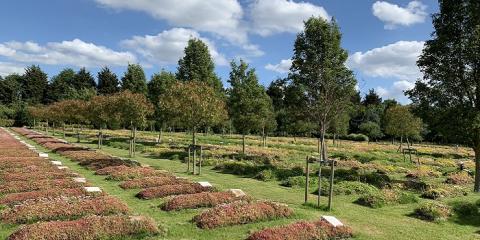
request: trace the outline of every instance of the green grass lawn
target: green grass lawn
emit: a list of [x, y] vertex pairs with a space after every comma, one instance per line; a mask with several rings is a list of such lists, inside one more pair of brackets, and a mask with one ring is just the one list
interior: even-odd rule
[[[356, 239], [410, 239], [480, 239], [480, 235], [476, 234], [480, 226], [479, 221], [458, 221], [454, 219], [440, 223], [430, 223], [408, 216], [419, 203], [384, 207], [379, 209], [372, 209], [352, 203], [359, 196], [335, 196], [333, 204], [333, 211], [327, 212], [303, 205], [303, 189], [281, 187], [277, 181], [265, 182], [239, 176], [221, 173], [206, 167], [202, 169], [202, 176], [194, 176], [185, 174], [186, 166], [179, 161], [161, 159], [144, 154], [138, 153], [134, 159], [143, 164], [149, 165], [155, 168], [167, 170], [178, 176], [186, 177], [196, 181], [208, 181], [220, 189], [240, 188], [250, 195], [258, 199], [267, 199], [286, 203], [295, 211], [295, 215], [291, 218], [239, 226], [225, 227], [212, 230], [202, 230], [196, 227], [191, 221], [192, 217], [203, 210], [184, 210], [176, 212], [165, 212], [157, 208], [163, 200], [139, 200], [133, 196], [140, 190], [124, 190], [118, 187], [119, 182], [105, 180], [105, 176], [98, 176], [74, 162], [40, 147], [31, 141], [27, 141], [48, 153], [52, 159], [59, 160], [74, 171], [83, 175], [94, 186], [99, 186], [111, 195], [116, 196], [128, 204], [134, 213], [152, 217], [165, 231], [164, 236], [159, 236], [153, 239], [244, 239], [252, 232], [270, 226], [276, 226], [296, 221], [300, 219], [311, 220], [317, 219], [322, 215], [334, 215], [349, 226], [353, 228]], [[128, 158], [128, 151], [104, 146], [101, 151], [116, 156]], [[0, 224], [0, 237], [5, 238], [17, 227]], [[471, 194], [465, 197], [455, 199], [473, 201], [478, 199], [479, 195]], [[82, 143], [82, 145], [95, 148], [96, 144]], [[316, 196], [312, 195], [310, 197], [312, 203], [316, 201]], [[67, 138], [70, 142], [75, 142], [75, 138]], [[327, 199], [322, 196], [322, 202], [326, 203]]]

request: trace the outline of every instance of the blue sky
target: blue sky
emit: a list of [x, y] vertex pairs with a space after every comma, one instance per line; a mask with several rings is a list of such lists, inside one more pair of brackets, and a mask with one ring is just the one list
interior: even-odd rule
[[245, 58], [257, 71], [261, 83], [267, 86], [271, 81], [286, 74], [291, 56], [296, 33], [301, 30], [303, 20], [313, 15], [326, 18], [335, 17], [343, 34], [343, 46], [350, 54], [348, 65], [356, 74], [362, 93], [373, 87], [385, 98], [394, 98], [407, 102], [401, 91], [411, 88], [415, 80], [421, 76], [415, 64], [425, 40], [429, 39], [432, 29], [430, 15], [438, 10], [438, 2], [434, 0], [411, 1], [329, 0], [302, 1], [272, 0], [140, 0], [133, 1], [121, 0], [12, 0], [3, 2], [0, 11], [0, 75], [23, 71], [24, 66], [39, 64], [51, 77], [66, 67], [79, 68], [85, 65], [95, 76], [100, 66], [109, 66], [121, 77], [129, 61], [143, 64], [147, 77], [163, 68], [174, 71], [186, 42], [190, 37], [198, 37], [207, 42], [215, 59], [217, 72], [226, 84], [229, 70], [228, 62], [232, 59]]

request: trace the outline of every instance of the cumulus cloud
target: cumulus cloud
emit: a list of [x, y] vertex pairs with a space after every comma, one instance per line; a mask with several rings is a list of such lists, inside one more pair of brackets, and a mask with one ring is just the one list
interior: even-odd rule
[[423, 23], [427, 17], [426, 8], [428, 7], [419, 1], [412, 1], [405, 7], [401, 7], [395, 4], [393, 4], [383, 1], [378, 1], [373, 4], [372, 8], [373, 14], [378, 18], [385, 23], [385, 29], [393, 29], [398, 26], [409, 26], [418, 23]]
[[296, 33], [303, 29], [303, 21], [312, 16], [319, 16], [328, 20], [330, 19], [330, 17], [324, 8], [307, 2], [297, 2], [290, 0], [255, 0], [250, 6], [250, 12], [252, 23], [252, 31], [263, 36], [271, 35], [275, 33], [286, 32]]
[[267, 64], [265, 67], [265, 69], [273, 71], [279, 73], [284, 74], [288, 72], [292, 64], [292, 60], [290, 59], [283, 59], [285, 60], [281, 60], [280, 63], [276, 64]]
[[88, 43], [78, 39], [71, 40], [73, 41], [50, 42], [43, 46], [31, 41], [25, 42], [21, 42], [13, 41], [0, 44], [0, 55], [12, 60], [19, 62], [47, 64], [52, 65], [62, 65], [83, 66], [88, 67], [104, 65], [119, 66], [124, 66], [131, 62], [136, 62], [136, 58], [131, 52], [118, 52], [103, 46], [99, 46], [92, 43]]
[[403, 103], [409, 102], [406, 96], [405, 95], [405, 91], [410, 90], [414, 88], [415, 84], [414, 82], [405, 80], [400, 80], [402, 81], [395, 81], [389, 88], [379, 87], [375, 89], [379, 96], [385, 99], [396, 99]]
[[212, 42], [205, 38], [202, 38], [198, 32], [190, 29], [180, 28], [175, 28], [168, 30], [166, 30], [156, 35], [134, 36], [133, 38], [122, 41], [121, 45], [136, 52], [152, 64], [159, 64], [163, 65], [174, 64], [184, 55], [184, 49], [187, 45], [188, 41], [193, 38], [197, 38], [200, 39], [208, 45], [210, 53], [216, 64], [221, 65], [227, 65], [228, 62], [224, 56], [217, 51], [215, 46]]
[[17, 64], [6, 62], [0, 62], [0, 76], [5, 76], [13, 73], [22, 74], [24, 73], [24, 66], [19, 65]]
[[180, 1], [174, 0], [137, 0], [133, 1], [117, 0], [94, 0], [103, 6], [120, 10], [125, 9], [145, 12], [157, 19], [165, 20], [170, 24], [176, 27], [185, 27], [192, 28], [199, 31], [205, 31], [214, 33], [236, 43], [245, 44], [247, 41], [247, 34], [242, 22], [243, 14], [243, 10], [240, 4], [237, 0], [184, 0]]
[[416, 64], [416, 62], [423, 49], [424, 42], [418, 41], [401, 41], [381, 47], [372, 49], [365, 52], [357, 52], [350, 56], [348, 60], [348, 66], [353, 69], [357, 70], [368, 76], [377, 77], [388, 77], [395, 78], [399, 80], [403, 80], [407, 79], [411, 81], [414, 81], [421, 76], [421, 74]]

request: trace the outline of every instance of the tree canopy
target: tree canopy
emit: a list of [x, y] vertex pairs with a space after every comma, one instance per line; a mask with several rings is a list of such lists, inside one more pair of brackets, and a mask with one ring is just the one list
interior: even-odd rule
[[132, 92], [133, 93], [138, 93], [147, 94], [147, 83], [144, 71], [142, 67], [138, 64], [128, 64], [127, 70], [122, 78], [122, 80], [121, 87], [123, 91], [127, 90]]
[[98, 93], [104, 95], [108, 95], [113, 94], [119, 92], [120, 88], [120, 83], [115, 73], [111, 72], [111, 71], [108, 67], [104, 67], [99, 73], [98, 71]]

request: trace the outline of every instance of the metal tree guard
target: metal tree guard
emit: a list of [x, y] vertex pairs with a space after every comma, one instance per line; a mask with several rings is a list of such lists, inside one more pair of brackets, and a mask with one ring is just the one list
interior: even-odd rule
[[[192, 170], [193, 175], [199, 175], [201, 174], [201, 170], [203, 158], [203, 149], [201, 145], [189, 145], [188, 148], [187, 170], [187, 173], [190, 173], [190, 163], [192, 163]], [[197, 152], [199, 155], [198, 162], [198, 166], [197, 166]], [[196, 171], [197, 167], [199, 168], [198, 169], [198, 171]]]
[[328, 208], [329, 212], [331, 210], [333, 194], [334, 176], [336, 161], [334, 160], [326, 160], [322, 161], [320, 157], [307, 156], [306, 159], [306, 173], [305, 171], [306, 177], [305, 191], [304, 200], [306, 204], [308, 201], [309, 190], [310, 168], [310, 164], [315, 163], [319, 163], [320, 166], [319, 171], [318, 177], [319, 179], [318, 183], [318, 187], [317, 206], [320, 206], [321, 188], [321, 166], [324, 165], [331, 165], [330, 172], [329, 194], [328, 203]]

